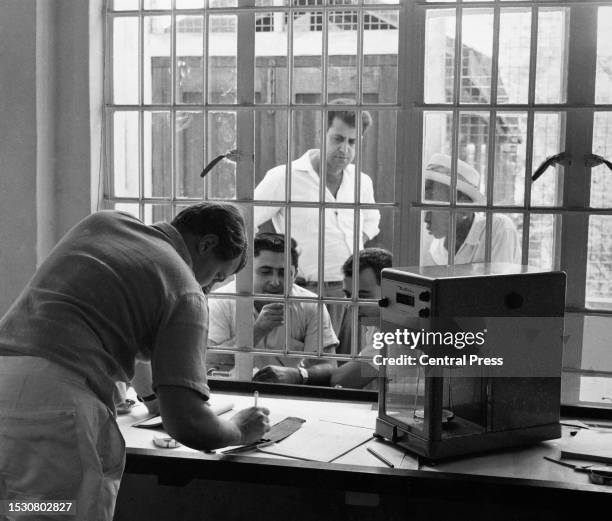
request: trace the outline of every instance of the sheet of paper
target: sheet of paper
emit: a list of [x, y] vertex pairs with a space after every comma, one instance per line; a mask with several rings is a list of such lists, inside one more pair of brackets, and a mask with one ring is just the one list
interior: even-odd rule
[[599, 430], [581, 430], [574, 436], [560, 444], [562, 458], [569, 458], [584, 459], [608, 463], [612, 463], [612, 432], [608, 431], [600, 431]]
[[285, 456], [310, 461], [330, 462], [356, 447], [372, 438], [373, 431], [359, 427], [321, 421], [305, 422], [301, 429], [276, 445], [260, 449], [261, 452]]

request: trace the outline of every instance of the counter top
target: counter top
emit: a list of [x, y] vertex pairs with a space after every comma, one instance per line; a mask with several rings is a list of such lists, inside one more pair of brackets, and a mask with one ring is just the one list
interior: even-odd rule
[[[430, 484], [450, 484], [458, 490], [478, 484], [481, 490], [502, 488], [537, 489], [539, 494], [546, 490], [553, 494], [573, 492], [612, 498], [612, 487], [591, 484], [587, 475], [545, 460], [544, 456], [558, 459], [560, 455], [559, 440], [552, 440], [520, 448], [463, 457], [434, 464], [424, 464], [420, 458], [389, 443], [375, 439], [367, 440], [367, 434], [374, 432], [377, 409], [373, 403], [259, 394], [259, 405], [269, 408], [271, 425], [288, 416], [298, 416], [309, 422], [325, 422], [363, 428], [366, 434], [365, 442], [331, 462], [297, 460], [256, 451], [238, 455], [210, 454], [184, 447], [172, 449], [161, 449], [154, 446], [153, 437], [162, 431], [131, 427], [134, 423], [149, 416], [144, 405], [135, 406], [131, 413], [118, 417], [118, 423], [126, 441], [127, 457], [126, 472], [145, 473], [157, 473], [161, 479], [178, 482], [213, 474], [221, 479], [259, 480], [280, 484], [291, 475], [291, 482], [303, 482], [305, 486], [323, 486], [323, 482], [335, 483], [340, 474], [344, 485], [353, 490], [405, 490], [409, 482], [423, 491]], [[253, 406], [253, 396], [242, 393], [218, 392], [211, 395], [211, 404], [232, 402], [235, 409], [223, 415], [229, 417], [242, 408]], [[367, 447], [372, 447], [396, 467], [390, 468], [368, 452]], [[563, 439], [570, 436], [571, 428], [563, 426]]]

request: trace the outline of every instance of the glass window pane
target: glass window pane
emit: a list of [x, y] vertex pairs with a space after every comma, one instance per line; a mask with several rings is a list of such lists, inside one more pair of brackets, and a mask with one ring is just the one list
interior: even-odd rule
[[[534, 117], [532, 168], [531, 175], [546, 158], [556, 154], [563, 149], [563, 141], [565, 137], [565, 113], [543, 112], [535, 112]], [[562, 184], [565, 168], [561, 165], [552, 165], [545, 174], [531, 184], [531, 206], [556, 206], [561, 204], [562, 198]]]
[[207, 370], [211, 372], [210, 376], [230, 378], [236, 378], [235, 355], [230, 353], [225, 353], [221, 350], [230, 350], [235, 348], [237, 344], [237, 323], [241, 323], [235, 319], [239, 313], [250, 311], [252, 318], [253, 302], [249, 299], [240, 299], [224, 296], [217, 296], [218, 293], [235, 294], [235, 281], [217, 285], [208, 295], [209, 321], [208, 346], [215, 351], [207, 349], [206, 360]]
[[426, 17], [424, 92], [424, 99], [426, 103], [449, 103], [453, 101], [455, 61], [455, 51], [454, 47], [456, 24], [456, 14], [454, 10], [428, 10]]
[[171, 133], [170, 112], [164, 111], [162, 112], [147, 112], [143, 113], [144, 137], [143, 149], [144, 153], [144, 197], [171, 197], [171, 167], [172, 163], [171, 156]]
[[549, 214], [532, 214], [530, 217], [529, 242], [529, 252], [528, 265], [550, 270], [557, 269], [556, 254], [557, 239], [560, 228], [560, 217]]
[[267, 12], [255, 14], [255, 43], [254, 47], [255, 57], [255, 103], [268, 104], [286, 104], [288, 100], [288, 76], [287, 59], [288, 41], [287, 26], [284, 12]]
[[506, 262], [520, 264], [522, 257], [523, 217], [521, 213], [497, 213], [492, 215], [492, 231], [491, 254], [491, 262]]
[[113, 0], [113, 9], [117, 11], [133, 10], [137, 10], [139, 7], [139, 0]]
[[[297, 243], [297, 249], [300, 254], [298, 264], [298, 279], [304, 279], [306, 289], [318, 294], [318, 289], [317, 284], [319, 273], [319, 265], [318, 261], [319, 253], [319, 222], [320, 212], [318, 208], [306, 208], [293, 206], [291, 209], [290, 217], [291, 217], [290, 237], [294, 239]], [[334, 265], [329, 267], [329, 275], [334, 275], [334, 277], [326, 280], [338, 280], [338, 266]], [[284, 223], [284, 210], [282, 218], [278, 219], [280, 226], [277, 230], [280, 233], [284, 233], [285, 228]], [[329, 210], [326, 214], [326, 219], [330, 217]]]
[[[276, 364], [295, 368], [299, 365], [303, 354], [314, 356], [318, 353], [320, 344], [322, 353], [329, 352], [331, 345], [336, 343], [337, 337], [331, 324], [330, 315], [328, 307], [315, 301], [300, 301], [289, 299], [285, 305], [286, 327], [290, 333], [288, 343], [283, 342], [281, 349], [287, 344], [289, 353], [298, 356], [283, 356]], [[307, 324], [306, 331], [300, 330], [296, 317], [299, 313], [306, 318]], [[317, 358], [306, 356], [303, 362], [307, 369]], [[319, 340], [319, 332], [322, 328], [323, 337], [322, 346]], [[274, 358], [268, 362], [264, 361], [259, 362], [259, 367], [267, 363], [273, 362]], [[322, 323], [320, 313], [324, 314]]]
[[[286, 227], [285, 219], [286, 211], [284, 206], [254, 206], [254, 233], [262, 232], [279, 233], [284, 234]], [[301, 247], [298, 245], [298, 252], [301, 252]]]
[[118, 203], [114, 203], [113, 207], [115, 210], [131, 214], [132, 215], [137, 218], [139, 218], [139, 205], [135, 203], [120, 203], [116, 202]]
[[[352, 351], [352, 344], [351, 346], [353, 325], [352, 319], [354, 307], [348, 303], [346, 304], [339, 304], [340, 310], [340, 323], [336, 332], [339, 341], [339, 345], [336, 349], [336, 354], [349, 355], [355, 355], [356, 353]], [[351, 296], [353, 291], [352, 284], [353, 279], [349, 278], [348, 280], [352, 285], [345, 287], [345, 293], [347, 297], [346, 291], [348, 291]]]
[[[448, 265], [448, 243], [452, 232], [455, 236], [455, 253], [454, 264], [462, 264], [484, 262], [486, 257], [486, 217], [484, 213], [467, 210], [456, 211], [455, 230], [451, 229], [450, 211], [444, 210], [430, 210], [422, 212], [422, 224], [421, 253], [421, 265]], [[521, 259], [522, 214], [505, 214], [497, 213], [491, 215], [491, 262], [507, 262], [519, 264]], [[465, 240], [469, 235], [470, 241]]]
[[528, 100], [529, 70], [530, 58], [531, 24], [531, 11], [527, 9], [501, 9], [500, 20], [497, 97], [498, 103], [518, 103], [525, 104]]
[[171, 78], [170, 55], [171, 29], [171, 16], [148, 16], [143, 18], [144, 38], [143, 60], [144, 74], [144, 104], [166, 104], [171, 102]]
[[612, 402], [612, 377], [606, 377], [580, 376], [580, 387], [579, 400], [582, 402], [588, 402], [596, 404], [599, 407], [610, 407], [610, 403]]
[[420, 256], [420, 265], [424, 266], [443, 265], [447, 265], [448, 261], [447, 250], [444, 244], [450, 227], [449, 212], [442, 210], [428, 210], [421, 212], [421, 233]]
[[399, 11], [393, 10], [385, 11], [366, 11], [363, 15], [363, 51], [364, 59], [362, 77], [362, 100], [363, 104], [372, 103], [397, 103], [398, 64], [397, 66], [398, 44]]
[[391, 252], [393, 252], [394, 246], [394, 235], [397, 217], [396, 210], [392, 208], [382, 208], [378, 210], [380, 216], [379, 227], [380, 231], [377, 235], [372, 237], [365, 243], [365, 247], [371, 247], [382, 248]]
[[255, 6], [260, 7], [282, 6], [288, 5], [288, 0], [255, 0]]
[[452, 141], [452, 128], [453, 116], [452, 112], [434, 111], [436, 112], [425, 112], [424, 117], [423, 168], [427, 165], [434, 154], [440, 154], [451, 155]]
[[128, 112], [115, 112], [113, 118], [113, 195], [117, 197], [139, 197], [139, 134], [138, 113], [134, 111]]
[[164, 9], [171, 9], [171, 4], [172, 4], [171, 0], [143, 0], [143, 7], [145, 10]]
[[[330, 11], [328, 15], [328, 60], [327, 65], [328, 69], [327, 76], [328, 102], [338, 98], [349, 98], [353, 100], [357, 99], [357, 43], [358, 13], [354, 11]], [[366, 80], [365, 74], [362, 79]], [[370, 75], [366, 77], [370, 79]]]
[[462, 18], [461, 67], [461, 93], [460, 100], [464, 103], [490, 103], [492, 54], [493, 46], [493, 9], [464, 9]]
[[[236, 112], [226, 112], [216, 111], [208, 113], [207, 146], [208, 156], [207, 161], [209, 162], [218, 156], [226, 153], [236, 147]], [[235, 199], [236, 195], [236, 163], [228, 159], [223, 159], [207, 174], [206, 179], [207, 189], [209, 198], [230, 199]]]
[[176, 16], [176, 53], [177, 103], [202, 104], [204, 100], [203, 94], [204, 90], [203, 49], [204, 16]]
[[564, 8], [539, 8], [536, 75], [535, 98], [535, 103], [564, 103], [566, 98], [566, 71], [567, 49], [567, 28], [568, 10]]
[[208, 51], [209, 55], [208, 76], [208, 103], [225, 104], [235, 104], [237, 99], [237, 15], [209, 15], [209, 24]]
[[126, 17], [122, 17], [113, 19], [113, 36], [112, 45], [113, 73], [113, 102], [116, 104], [138, 104], [139, 96], [139, 81], [138, 76], [139, 64], [138, 51], [139, 47], [138, 36], [138, 18]]
[[[459, 119], [459, 147], [458, 158], [468, 165], [458, 164], [457, 199], [459, 204], [468, 203], [484, 204], [486, 191], [488, 167], [488, 153], [490, 140], [489, 133], [489, 126], [490, 114], [486, 112], [461, 112]], [[468, 199], [459, 196], [459, 192], [463, 193]]]
[[[395, 186], [396, 153], [397, 111], [371, 111], [372, 123], [363, 136], [361, 147], [362, 157], [360, 163], [360, 168], [373, 182], [374, 202], [396, 202]], [[362, 197], [362, 203], [366, 201]], [[358, 162], [356, 157], [354, 163]]]
[[497, 112], [496, 121], [494, 181], [493, 205], [523, 205], [525, 184], [525, 171], [527, 128], [527, 113]]
[[591, 215], [589, 219], [589, 227], [587, 265], [586, 296], [586, 306], [597, 309], [601, 308], [612, 309], [612, 216]]
[[237, 0], [209, 0], [208, 4], [210, 8], [218, 8], [237, 7]]
[[[299, 110], [292, 113], [291, 157], [292, 161], [292, 170], [313, 171], [317, 174], [321, 175], [320, 160], [321, 126], [322, 116], [320, 111], [306, 110]], [[292, 175], [291, 194], [291, 199], [295, 201], [320, 201], [318, 179], [310, 183], [307, 178], [302, 178], [302, 182], [298, 182], [295, 175]]]
[[[255, 186], [257, 186], [271, 169], [277, 166], [287, 164], [287, 138], [288, 112], [284, 110], [271, 110], [255, 111], [254, 151], [255, 171]], [[285, 185], [281, 182], [282, 186], [262, 185], [263, 194], [255, 193], [254, 199], [268, 200], [272, 197], [276, 200], [285, 200]]]
[[204, 115], [201, 111], [176, 112], [175, 136], [176, 178], [176, 195], [179, 197], [202, 198], [204, 194], [203, 189], [204, 184], [200, 176], [205, 165], [204, 154]]
[[179, 9], [195, 9], [204, 7], [205, 3], [205, 0], [175, 0], [176, 8]]
[[323, 13], [319, 11], [298, 11], [293, 13], [293, 91], [292, 102], [298, 104], [316, 104], [321, 103], [322, 79], [323, 23]]
[[[591, 169], [591, 186], [590, 203], [592, 207], [601, 208], [612, 208], [612, 173], [606, 165], [602, 164]], [[594, 117], [593, 142], [592, 150], [594, 154], [601, 156], [612, 161], [612, 112], [595, 112]]]
[[607, 7], [600, 7], [598, 11], [597, 46], [596, 91], [595, 98], [597, 103], [601, 103], [612, 104], [612, 7]]
[[172, 209], [171, 205], [165, 204], [159, 204], [155, 205], [149, 204], [144, 204], [144, 216], [143, 221], [147, 224], [152, 224], [158, 222], [168, 222], [172, 220]]
[[[612, 372], [612, 353], [610, 350], [610, 334], [612, 331], [612, 317], [608, 316], [595, 316], [585, 316], [584, 321], [581, 368], [586, 370], [601, 371], [608, 371]], [[612, 310], [610, 301], [602, 303], [602, 308]], [[598, 396], [596, 401], [600, 401], [602, 396]], [[606, 395], [612, 397], [612, 392]]]
[[326, 209], [325, 218], [325, 281], [341, 281], [343, 277], [341, 268], [344, 263], [353, 252], [354, 240], [354, 234], [358, 233], [358, 250], [363, 249], [364, 245], [371, 238], [376, 239], [378, 235], [380, 222], [380, 211], [376, 209], [358, 209], [359, 215], [358, 232], [354, 225], [354, 209]]

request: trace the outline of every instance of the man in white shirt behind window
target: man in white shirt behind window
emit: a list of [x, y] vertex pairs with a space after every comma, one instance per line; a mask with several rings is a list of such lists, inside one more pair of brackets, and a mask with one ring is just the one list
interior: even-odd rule
[[[284, 350], [286, 344], [285, 325], [288, 329], [288, 349], [312, 354], [319, 352], [319, 309], [316, 301], [290, 301], [286, 303], [255, 300], [253, 312], [254, 316], [253, 344], [256, 349], [267, 350]], [[277, 295], [281, 299], [285, 293], [284, 277], [285, 273], [285, 236], [274, 233], [260, 233], [254, 237], [253, 289], [255, 294]], [[317, 375], [322, 365], [333, 369], [337, 365], [327, 360], [293, 357], [273, 353], [269, 355], [255, 354], [253, 364], [257, 371], [253, 378], [254, 381], [296, 384], [317, 384]], [[209, 299], [209, 325], [208, 340], [210, 346], [225, 347], [234, 347], [236, 343], [236, 303], [234, 299]], [[291, 271], [289, 278], [292, 284], [288, 293], [290, 297], [305, 298], [316, 298], [315, 294], [293, 283], [298, 269], [298, 255], [296, 242], [291, 240]], [[338, 343], [327, 310], [322, 308], [322, 354], [333, 354]], [[228, 363], [228, 358], [233, 358], [232, 354], [207, 352], [206, 363], [209, 368]], [[235, 292], [235, 282], [219, 287], [217, 292], [230, 293]], [[318, 370], [312, 373], [315, 364]]]
[[[355, 203], [355, 189], [356, 179], [354, 161], [357, 140], [356, 111], [340, 109], [328, 111], [325, 153], [326, 171], [325, 203]], [[342, 263], [353, 253], [354, 213], [353, 209], [327, 208], [325, 214], [325, 243], [322, 296], [342, 297]], [[297, 241], [301, 249], [299, 277], [306, 280], [300, 285], [317, 293], [319, 240], [318, 226], [319, 208], [292, 207], [290, 236]], [[291, 163], [291, 202], [318, 202], [321, 171], [321, 150], [312, 149]], [[259, 200], [285, 201], [286, 165], [280, 165], [268, 171], [255, 190], [254, 199]], [[359, 249], [379, 233], [380, 213], [375, 209], [361, 209], [360, 214], [360, 226]], [[257, 228], [270, 220], [276, 232], [285, 233], [285, 208], [257, 206], [254, 212], [254, 221]], [[375, 203], [372, 179], [362, 171], [360, 175], [360, 191], [359, 202], [367, 204]], [[329, 306], [334, 327], [339, 328], [341, 310], [340, 306]], [[361, 115], [363, 136], [372, 124], [372, 118], [366, 110]], [[339, 105], [352, 103], [345, 99], [333, 101]]]

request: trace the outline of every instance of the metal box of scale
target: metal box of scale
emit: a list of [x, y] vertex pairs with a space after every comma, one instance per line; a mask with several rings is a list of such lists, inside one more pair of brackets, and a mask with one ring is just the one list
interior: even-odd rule
[[[551, 272], [526, 266], [498, 263], [479, 263], [467, 265], [395, 268], [382, 270], [381, 331], [383, 338], [380, 354], [382, 383], [379, 387], [379, 410], [375, 434], [431, 460], [526, 444], [560, 437], [560, 398], [566, 277], [564, 272]], [[422, 334], [418, 346], [410, 340], [409, 332]], [[413, 365], [400, 363], [412, 355]]]

